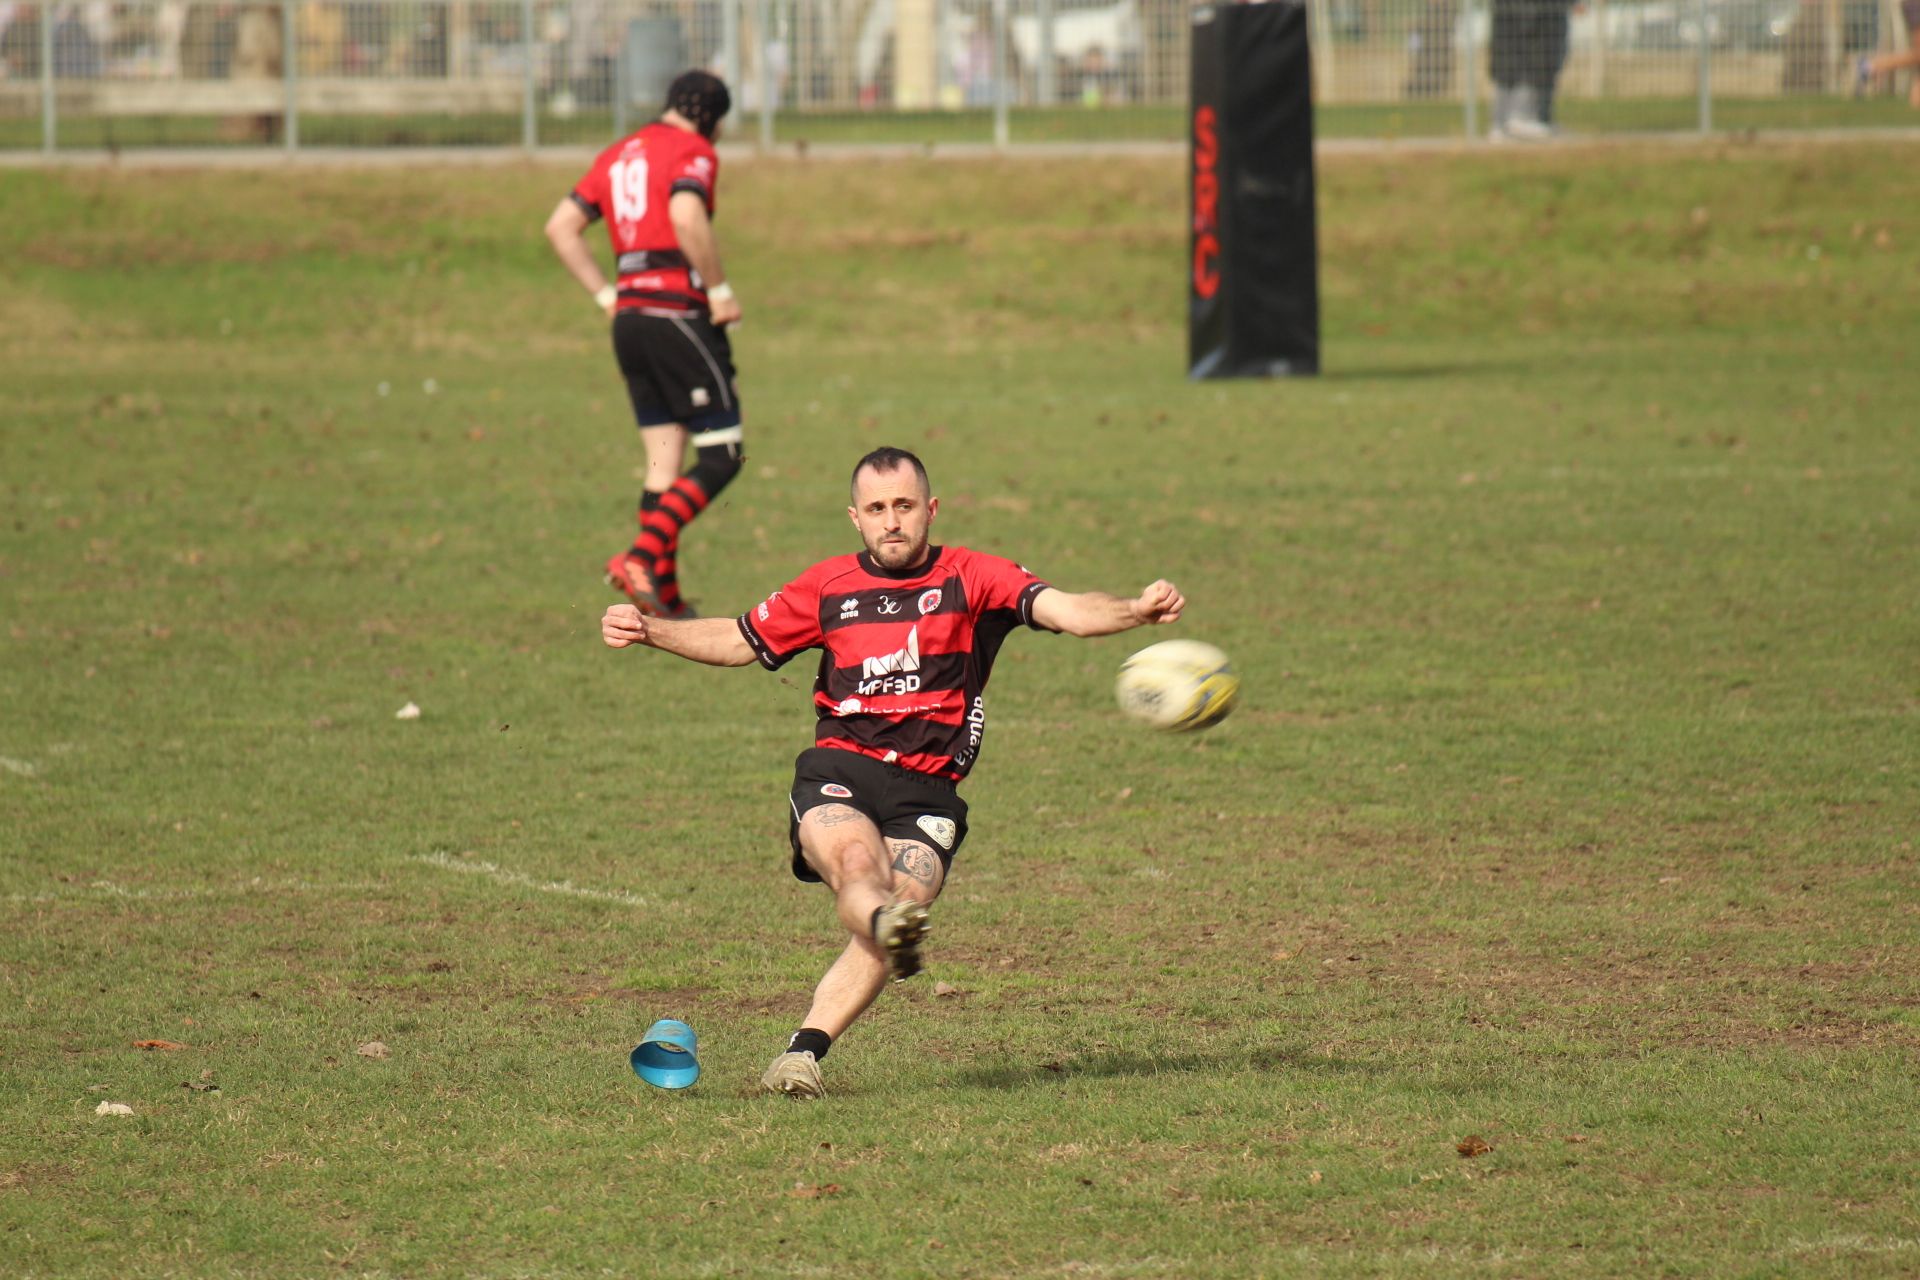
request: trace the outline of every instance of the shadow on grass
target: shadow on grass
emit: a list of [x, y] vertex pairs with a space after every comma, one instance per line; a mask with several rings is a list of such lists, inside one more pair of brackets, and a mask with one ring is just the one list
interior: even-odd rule
[[1299, 1075], [1321, 1076], [1376, 1075], [1392, 1068], [1371, 1062], [1275, 1046], [1192, 1053], [1155, 1053], [1127, 1050], [1111, 1050], [1044, 1061], [967, 1069], [955, 1078], [959, 1085], [988, 1089], [1018, 1089], [1070, 1080], [1154, 1076], [1235, 1074], [1248, 1071], [1286, 1071]]
[[1495, 373], [1515, 373], [1527, 371], [1534, 367], [1531, 362], [1507, 358], [1439, 363], [1324, 368], [1317, 376], [1320, 380], [1332, 382], [1380, 382], [1413, 381]]

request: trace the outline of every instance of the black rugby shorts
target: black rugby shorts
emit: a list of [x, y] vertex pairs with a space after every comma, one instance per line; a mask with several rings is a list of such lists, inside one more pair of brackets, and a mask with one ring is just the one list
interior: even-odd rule
[[967, 835], [967, 808], [951, 781], [912, 771], [849, 751], [815, 747], [802, 752], [796, 760], [795, 778], [790, 797], [791, 870], [796, 878], [812, 884], [822, 881], [802, 855], [799, 832], [800, 819], [810, 810], [828, 804], [845, 804], [868, 816], [888, 840], [913, 840], [934, 850], [946, 871]]
[[613, 347], [639, 427], [682, 424], [695, 434], [739, 425], [742, 421], [729, 340], [724, 330], [713, 326], [705, 314], [625, 309], [616, 312], [612, 327]]

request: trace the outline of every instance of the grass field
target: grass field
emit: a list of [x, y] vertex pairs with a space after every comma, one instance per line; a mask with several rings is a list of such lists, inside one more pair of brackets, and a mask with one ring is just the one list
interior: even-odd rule
[[[749, 467], [688, 540], [682, 575], [708, 612], [743, 609], [813, 559], [848, 549], [843, 473], [874, 444], [916, 447], [932, 466], [947, 539], [1014, 555], [1063, 587], [1129, 590], [1165, 573], [1193, 600], [1181, 632], [1225, 646], [1247, 677], [1243, 709], [1204, 737], [1159, 737], [1120, 722], [1109, 689], [1130, 642], [1015, 635], [997, 667], [970, 841], [936, 913], [930, 976], [889, 993], [826, 1060], [830, 1098], [800, 1106], [752, 1090], [836, 947], [827, 897], [786, 877], [783, 787], [809, 731], [805, 672], [715, 671], [598, 644], [599, 564], [629, 533], [639, 455], [593, 309], [550, 260], [538, 226], [575, 175], [549, 168], [18, 172], [0, 177], [0, 617], [0, 1249], [10, 1276], [939, 1276], [1912, 1275], [1920, 1266], [1915, 1078], [1920, 1064], [1920, 555], [1920, 169], [1913, 146], [1860, 143], [1337, 158], [1320, 172], [1327, 375], [1311, 381], [1190, 385], [1182, 380], [1182, 171], [1177, 161], [741, 163], [727, 173], [720, 229], [749, 317], [737, 340], [751, 425]], [[687, 1094], [651, 1093], [625, 1066], [640, 1030], [669, 1014], [697, 1027], [706, 1076]]]

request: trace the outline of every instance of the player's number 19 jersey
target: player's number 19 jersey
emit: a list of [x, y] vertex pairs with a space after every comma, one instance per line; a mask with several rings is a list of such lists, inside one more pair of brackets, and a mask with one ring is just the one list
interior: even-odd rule
[[706, 307], [705, 288], [681, 251], [668, 209], [673, 194], [689, 190], [702, 198], [710, 215], [714, 212], [718, 159], [711, 143], [697, 133], [655, 121], [602, 151], [572, 192], [572, 200], [592, 219], [605, 218], [616, 257], [620, 306], [690, 311]]
[[933, 547], [927, 565], [901, 574], [880, 569], [865, 552], [818, 563], [739, 619], [739, 627], [762, 664], [772, 671], [810, 647], [824, 650], [815, 684], [816, 746], [846, 749], [920, 772], [959, 780], [977, 761], [985, 729], [984, 689], [1000, 646], [1016, 625], [1045, 630], [1032, 617], [1033, 602], [1049, 585], [1012, 561], [958, 547]]

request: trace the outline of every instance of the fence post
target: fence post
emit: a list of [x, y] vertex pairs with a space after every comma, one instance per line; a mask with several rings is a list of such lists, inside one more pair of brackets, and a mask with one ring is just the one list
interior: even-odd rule
[[281, 8], [282, 16], [284, 109], [283, 137], [284, 147], [289, 154], [296, 152], [299, 146], [298, 79], [298, 62], [299, 58], [297, 0], [282, 0]]
[[53, 4], [46, 0], [41, 0], [39, 7], [40, 29], [39, 33], [42, 113], [42, 149], [50, 155], [56, 150], [57, 120], [53, 58]]
[[523, 36], [523, 89], [522, 146], [531, 152], [537, 145], [536, 97], [534, 14], [534, 0], [521, 0], [521, 21]]
[[1310, 55], [1314, 70], [1314, 92], [1316, 101], [1330, 102], [1337, 93], [1338, 73], [1338, 59], [1327, 0], [1310, 0], [1307, 14]]
[[763, 151], [771, 150], [774, 144], [773, 111], [773, 80], [769, 63], [773, 45], [771, 22], [772, 10], [770, 0], [755, 0], [755, 23], [757, 94], [760, 111], [758, 123], [758, 146]]
[[1590, 76], [1590, 94], [1596, 100], [1603, 100], [1606, 95], [1607, 67], [1607, 25], [1606, 0], [1593, 0], [1590, 10], [1595, 31]]
[[1478, 137], [1477, 110], [1478, 55], [1474, 24], [1474, 0], [1463, 0], [1461, 7], [1461, 44], [1459, 65], [1462, 97], [1464, 136], [1469, 139]]
[[[1037, 20], [1038, 36], [1036, 78], [1036, 105], [1043, 109], [1058, 107], [1055, 60], [1054, 5], [1053, 0], [1037, 0]], [[1152, 86], [1157, 90], [1161, 86]]]
[[1698, 130], [1703, 134], [1712, 133], [1711, 51], [1710, 18], [1707, 0], [1696, 0], [1696, 11], [1699, 30], [1698, 81]]
[[1004, 150], [1010, 143], [1009, 112], [1009, 80], [1007, 72], [1010, 44], [1007, 0], [993, 0], [991, 14], [993, 50], [993, 110], [994, 146]]
[[611, 92], [613, 96], [612, 113], [613, 130], [615, 138], [624, 138], [628, 132], [627, 126], [629, 105], [628, 66], [630, 43], [630, 19], [625, 9], [618, 9], [614, 20], [619, 24], [619, 38], [616, 44], [615, 62], [612, 77]]
[[732, 94], [743, 97], [741, 37], [741, 6], [744, 0], [722, 0], [722, 74]]
[[1836, 91], [1844, 85], [1844, 35], [1840, 0], [1825, 0], [1823, 11], [1824, 18], [1822, 84], [1828, 91]]

